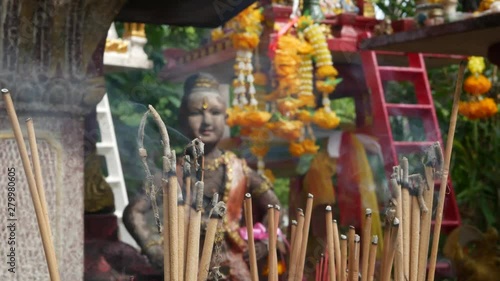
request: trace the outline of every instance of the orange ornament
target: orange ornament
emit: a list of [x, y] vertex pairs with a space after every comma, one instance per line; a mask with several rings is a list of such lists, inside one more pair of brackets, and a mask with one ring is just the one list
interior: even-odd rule
[[472, 95], [482, 95], [486, 93], [491, 89], [492, 85], [491, 81], [485, 76], [481, 74], [477, 74], [479, 75], [470, 75], [464, 82], [464, 90], [468, 93]]

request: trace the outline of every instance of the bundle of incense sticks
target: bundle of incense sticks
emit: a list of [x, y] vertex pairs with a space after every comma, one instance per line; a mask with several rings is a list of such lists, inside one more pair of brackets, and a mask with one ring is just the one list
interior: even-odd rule
[[32, 119], [28, 118], [26, 121], [28, 136], [33, 164], [33, 171], [32, 171], [28, 154], [21, 129], [17, 115], [10, 92], [6, 89], [1, 90], [5, 105], [11, 124], [19, 151], [23, 166], [27, 179], [29, 188], [35, 211], [47, 263], [49, 274], [52, 281], [59, 281], [60, 279], [56, 256], [52, 239], [52, 234], [50, 226], [46, 200], [43, 184], [43, 179], [36, 139], [35, 131]]
[[[183, 178], [186, 194], [184, 199], [176, 174], [176, 162], [175, 151], [170, 150], [170, 142], [166, 126], [152, 105], [144, 115], [139, 126], [138, 139], [139, 151], [146, 174], [146, 192], [150, 197], [159, 232], [163, 235], [164, 259], [164, 280], [194, 280], [206, 280], [211, 270], [210, 265], [217, 229], [225, 213], [225, 204], [218, 201], [218, 195], [214, 194], [203, 246], [200, 259], [200, 240], [204, 185], [203, 178], [204, 154], [204, 144], [198, 139], [193, 140], [186, 149], [185, 154], [189, 150], [192, 156], [184, 155]], [[163, 203], [163, 226], [160, 222], [159, 210], [156, 204], [156, 194], [155, 187], [151, 179], [151, 175], [147, 160], [147, 152], [143, 145], [144, 135], [144, 127], [150, 114], [160, 130], [163, 147], [163, 174], [162, 181]], [[192, 189], [191, 185], [191, 156], [193, 160], [197, 178]]]
[[[423, 160], [423, 167], [424, 175], [417, 174], [409, 175], [408, 159], [403, 158], [401, 167], [396, 165], [390, 181], [393, 191], [393, 196], [388, 204], [385, 218], [384, 245], [376, 280], [387, 281], [391, 280], [402, 281], [411, 280], [420, 281], [425, 280], [428, 261], [428, 254], [432, 219], [431, 214], [433, 200], [435, 180], [441, 170], [443, 157], [440, 145], [436, 142], [426, 150]], [[332, 220], [332, 208], [328, 205], [325, 210], [326, 216], [327, 245], [325, 253], [316, 267], [316, 281], [335, 281], [374, 280], [376, 257], [378, 240], [378, 236], [371, 236], [371, 209], [366, 209], [366, 215], [362, 232], [362, 236], [357, 235], [354, 227], [350, 226], [348, 232], [339, 237], [336, 220]], [[429, 275], [428, 280], [434, 278]]]

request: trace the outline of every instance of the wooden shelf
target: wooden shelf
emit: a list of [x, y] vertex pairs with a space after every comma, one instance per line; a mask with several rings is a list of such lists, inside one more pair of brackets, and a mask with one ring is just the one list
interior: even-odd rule
[[451, 55], [480, 56], [488, 57], [490, 60], [498, 65], [500, 64], [500, 13], [496, 13], [467, 19], [445, 24], [408, 31], [396, 33], [392, 35], [379, 36], [367, 39], [361, 42], [360, 48], [364, 50], [380, 50], [389, 51], [426, 53]]

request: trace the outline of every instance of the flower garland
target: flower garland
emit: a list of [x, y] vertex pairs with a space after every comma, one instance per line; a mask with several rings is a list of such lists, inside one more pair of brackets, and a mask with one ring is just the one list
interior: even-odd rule
[[[333, 129], [339, 125], [340, 120], [330, 106], [329, 94], [333, 92], [341, 79], [337, 79], [338, 72], [333, 66], [332, 57], [327, 45], [326, 38], [320, 26], [309, 17], [302, 17], [296, 20], [296, 29], [281, 33], [278, 37], [272, 63], [272, 92], [262, 97], [262, 91], [267, 88], [268, 82], [267, 76], [259, 71], [253, 74], [252, 51], [258, 46], [258, 40], [255, 36], [260, 33], [261, 29], [255, 27], [255, 23], [260, 22], [256, 20], [255, 7], [251, 6], [230, 22], [230, 28], [234, 30], [233, 44], [237, 50], [237, 56], [234, 68], [235, 72], [235, 77], [233, 81], [234, 95], [232, 107], [228, 109], [227, 125], [240, 127], [240, 135], [248, 137], [251, 144], [250, 152], [258, 158], [258, 173], [265, 173], [263, 160], [269, 150], [269, 143], [273, 136], [288, 140], [290, 154], [296, 157], [306, 154], [315, 154], [320, 149], [317, 145], [312, 126], [314, 124], [324, 129]], [[316, 101], [315, 90], [322, 95], [322, 106], [316, 110]], [[265, 112], [266, 106], [262, 106], [262, 100], [270, 107]], [[259, 92], [256, 98], [257, 88]]]
[[459, 113], [472, 120], [488, 118], [494, 115], [498, 112], [498, 106], [493, 98], [485, 97], [483, 96], [488, 93], [492, 87], [492, 83], [483, 73], [486, 67], [484, 58], [480, 57], [469, 57], [468, 65], [468, 69], [471, 74], [467, 78], [464, 82], [464, 89], [469, 95], [468, 101], [459, 102]]

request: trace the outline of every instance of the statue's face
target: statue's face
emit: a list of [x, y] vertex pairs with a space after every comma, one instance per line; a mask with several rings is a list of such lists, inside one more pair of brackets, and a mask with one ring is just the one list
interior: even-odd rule
[[189, 138], [192, 139], [198, 137], [206, 144], [217, 144], [222, 137], [224, 132], [226, 113], [226, 108], [225, 104], [222, 100], [221, 96], [213, 93], [202, 93], [191, 94], [187, 103], [188, 128], [184, 128]]

